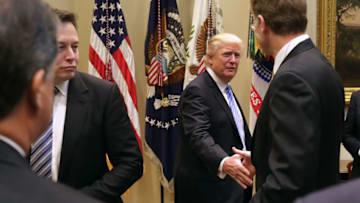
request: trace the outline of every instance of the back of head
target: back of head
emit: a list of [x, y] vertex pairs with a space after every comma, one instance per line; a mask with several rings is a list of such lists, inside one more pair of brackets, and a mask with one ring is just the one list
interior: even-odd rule
[[48, 73], [57, 54], [56, 27], [57, 19], [48, 6], [44, 4], [41, 0], [0, 0], [0, 90], [0, 120], [10, 113], [25, 93], [34, 75], [38, 70], [43, 69]]
[[306, 29], [307, 23], [307, 19], [306, 15], [307, 9], [306, 0], [251, 0], [252, 11], [254, 12], [254, 16], [262, 15], [265, 21], [267, 26], [269, 26], [274, 33], [280, 35], [296, 34], [304, 32]]
[[[207, 49], [206, 54], [208, 56], [214, 56], [217, 50], [219, 49], [220, 45], [227, 44], [238, 44], [240, 48], [241, 51], [243, 47], [243, 43], [242, 41], [239, 37], [234, 34], [228, 33], [221, 33], [214, 36], [209, 40]], [[208, 66], [207, 61], [207, 60], [205, 60], [205, 61]]]

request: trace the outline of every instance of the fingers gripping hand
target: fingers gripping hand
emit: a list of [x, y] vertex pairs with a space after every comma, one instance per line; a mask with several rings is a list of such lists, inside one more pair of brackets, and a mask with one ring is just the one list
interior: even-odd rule
[[223, 170], [223, 171], [231, 177], [245, 189], [253, 184], [252, 179], [253, 178], [250, 178], [251, 173], [250, 172], [241, 162], [241, 158], [240, 155], [236, 154], [234, 154], [234, 155], [224, 161]]
[[232, 147], [233, 152], [241, 157], [243, 166], [250, 172], [250, 176], [248, 176], [252, 179], [254, 176], [256, 171], [254, 166], [253, 165], [251, 161], [251, 153], [250, 151], [240, 150], [234, 147]]

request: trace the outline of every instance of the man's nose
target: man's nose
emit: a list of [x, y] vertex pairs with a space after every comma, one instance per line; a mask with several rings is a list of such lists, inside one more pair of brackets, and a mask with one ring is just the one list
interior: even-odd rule
[[66, 53], [66, 59], [74, 59], [76, 55], [75, 51], [70, 47], [71, 48], [67, 48]]
[[236, 62], [237, 60], [237, 58], [235, 54], [231, 54], [230, 58], [230, 62]]

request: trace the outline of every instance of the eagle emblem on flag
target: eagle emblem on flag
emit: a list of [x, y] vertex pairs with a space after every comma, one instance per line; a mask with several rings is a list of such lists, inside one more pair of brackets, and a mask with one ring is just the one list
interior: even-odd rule
[[162, 18], [161, 24], [158, 25], [158, 31], [155, 31], [151, 36], [149, 41], [147, 53], [148, 53], [148, 57], [151, 61], [150, 65], [145, 65], [148, 84], [151, 86], [156, 86], [161, 87], [165, 84], [173, 84], [181, 82], [184, 78], [185, 66], [186, 61], [184, 37], [183, 36], [183, 32], [178, 12], [175, 10], [171, 11], [167, 12], [163, 11], [161, 20]]

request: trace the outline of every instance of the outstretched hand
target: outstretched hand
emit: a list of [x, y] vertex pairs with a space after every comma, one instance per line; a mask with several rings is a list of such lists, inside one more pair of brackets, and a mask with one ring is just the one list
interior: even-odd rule
[[253, 184], [252, 178], [250, 178], [251, 172], [242, 164], [241, 160], [241, 156], [237, 154], [234, 154], [234, 155], [225, 160], [223, 166], [223, 172], [227, 174], [231, 177], [245, 189]]
[[250, 151], [240, 150], [235, 147], [232, 147], [232, 149], [235, 154], [240, 156], [242, 160], [242, 165], [250, 172], [249, 174], [249, 178], [253, 179], [253, 178], [255, 174], [256, 170], [251, 161], [251, 153]]

